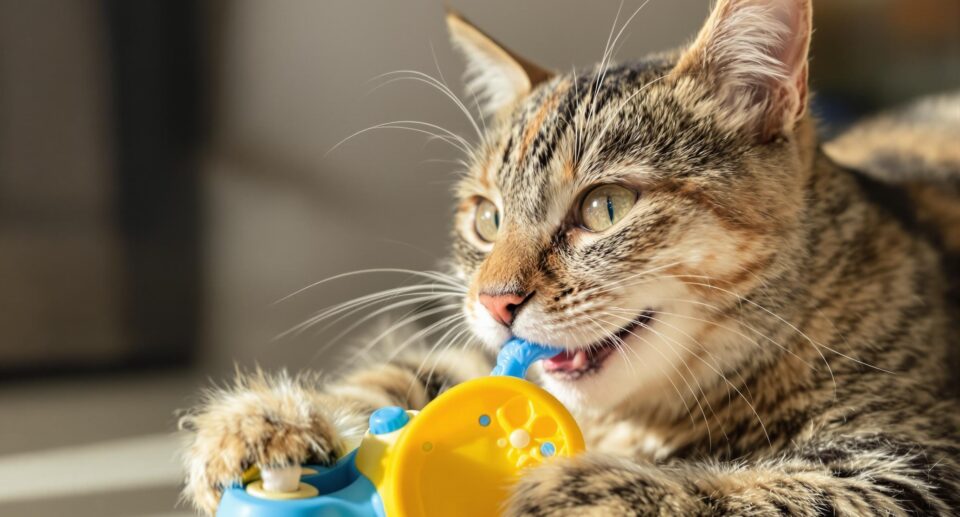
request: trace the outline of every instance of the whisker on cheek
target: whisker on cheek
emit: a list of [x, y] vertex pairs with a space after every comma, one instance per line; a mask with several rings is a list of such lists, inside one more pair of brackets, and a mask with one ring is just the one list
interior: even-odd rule
[[[665, 378], [674, 389], [690, 420], [693, 427], [697, 424], [692, 409], [687, 401], [687, 397], [685, 397], [671, 376], [667, 374], [659, 363], [653, 363], [660, 373], [663, 378]], [[618, 347], [633, 354], [638, 360], [643, 361], [642, 357], [622, 339], [617, 338]], [[660, 351], [653, 347], [651, 347], [661, 358], [666, 359]], [[641, 336], [635, 336], [647, 344], [650, 345], [645, 338]], [[674, 369], [676, 372], [676, 367], [672, 366]]]
[[[703, 403], [705, 403], [715, 419], [719, 420], [717, 413], [710, 401], [700, 381], [700, 377], [693, 370], [681, 354], [672, 345], [665, 348], [676, 356], [678, 363], [683, 365], [693, 382], [696, 383], [697, 389], [695, 392], [690, 383], [674, 364], [674, 370], [684, 381], [697, 404], [701, 412], [707, 433], [708, 445], [711, 449], [713, 441], [710, 427], [710, 422], [704, 410]], [[684, 348], [683, 345], [676, 340], [657, 331], [650, 326], [641, 324], [641, 327], [652, 332], [657, 336], [668, 341], [674, 345]], [[631, 334], [642, 339], [647, 345], [655, 347], [650, 341], [643, 337], [631, 332]], [[721, 431], [728, 444], [730, 440], [722, 426]], [[611, 313], [608, 315], [622, 319], [628, 319], [621, 316]], [[714, 368], [720, 369], [715, 363]], [[656, 319], [651, 316], [650, 319]]]

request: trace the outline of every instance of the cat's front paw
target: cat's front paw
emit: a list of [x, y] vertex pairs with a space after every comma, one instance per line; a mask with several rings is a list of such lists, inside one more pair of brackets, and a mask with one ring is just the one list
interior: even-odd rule
[[683, 485], [672, 480], [656, 466], [638, 464], [622, 458], [587, 453], [573, 458], [560, 458], [525, 472], [515, 487], [506, 507], [505, 515], [510, 517], [533, 516], [552, 517], [630, 515], [642, 516], [663, 515], [695, 515], [703, 513], [704, 509], [698, 498], [690, 496]]
[[183, 497], [207, 515], [215, 512], [224, 488], [240, 480], [246, 470], [253, 465], [279, 467], [308, 463], [331, 464], [338, 458], [343, 447], [330, 420], [317, 400], [319, 396], [313, 382], [304, 378], [292, 378], [284, 374], [269, 376], [259, 371], [251, 375], [240, 374], [232, 388], [210, 390], [204, 402], [181, 419], [180, 427], [191, 434], [184, 456], [186, 479]]

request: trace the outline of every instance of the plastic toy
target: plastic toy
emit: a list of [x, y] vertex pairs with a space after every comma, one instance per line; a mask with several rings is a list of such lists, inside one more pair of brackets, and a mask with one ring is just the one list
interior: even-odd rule
[[489, 516], [498, 514], [511, 486], [523, 469], [558, 456], [572, 456], [584, 450], [584, 439], [574, 419], [558, 400], [536, 385], [523, 379], [527, 369], [535, 361], [557, 355], [562, 350], [513, 339], [502, 348], [491, 376], [467, 381], [441, 394], [418, 413], [397, 407], [380, 408], [371, 415], [369, 428], [359, 446], [330, 467], [310, 465], [280, 469], [252, 469], [241, 483], [225, 491], [217, 515], [221, 517], [380, 517]]

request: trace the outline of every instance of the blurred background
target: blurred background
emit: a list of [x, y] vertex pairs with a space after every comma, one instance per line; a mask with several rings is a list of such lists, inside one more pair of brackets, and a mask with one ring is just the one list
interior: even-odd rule
[[[180, 473], [175, 462], [174, 410], [195, 402], [198, 386], [228, 378], [235, 364], [333, 371], [363, 340], [350, 338], [318, 354], [329, 333], [313, 331], [277, 337], [324, 307], [411, 280], [405, 275], [364, 275], [325, 284], [281, 302], [281, 298], [322, 278], [364, 268], [437, 269], [443, 261], [450, 220], [456, 152], [413, 132], [372, 130], [331, 148], [356, 131], [387, 121], [420, 119], [469, 137], [471, 126], [450, 100], [421, 83], [377, 77], [395, 70], [418, 70], [438, 77], [460, 93], [461, 62], [448, 46], [440, 0], [278, 0], [272, 1], [0, 0], [0, 515], [181, 515], [188, 509], [175, 506]], [[816, 106], [827, 132], [833, 132], [868, 112], [928, 93], [960, 88], [960, 3], [956, 0], [819, 0], [816, 9], [812, 73]], [[450, 4], [516, 51], [548, 67], [565, 70], [598, 61], [619, 6], [619, 1], [529, 0], [449, 0]], [[693, 36], [709, 10], [708, 0], [651, 0], [628, 29], [617, 57], [621, 60], [680, 45]], [[643, 2], [626, 0], [621, 21]]]

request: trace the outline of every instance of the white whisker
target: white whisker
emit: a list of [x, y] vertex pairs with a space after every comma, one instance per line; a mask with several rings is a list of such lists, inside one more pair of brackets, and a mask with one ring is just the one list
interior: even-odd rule
[[[700, 410], [708, 436], [708, 443], [712, 444], [712, 436], [710, 428], [709, 421], [699, 397], [687, 378], [679, 370], [675, 365], [671, 365], [674, 370], [686, 386], [688, 391]], [[665, 361], [669, 362], [663, 352], [657, 347], [650, 343], [646, 338], [629, 330], [628, 333], [641, 340], [652, 350], [658, 354]], [[630, 349], [639, 359], [639, 354], [632, 350], [620, 337], [615, 338], [622, 343], [624, 347]], [[688, 413], [692, 413], [683, 396], [681, 400], [687, 409]], [[604, 322], [615, 327], [620, 327], [617, 324], [601, 319]], [[688, 372], [695, 378], [692, 371], [687, 365]], [[669, 376], [665, 376], [671, 383], [673, 383]], [[609, 315], [620, 318], [622, 317], [612, 314]], [[701, 387], [700, 392], [704, 393]]]
[[403, 318], [399, 321], [391, 325], [384, 331], [369, 342], [363, 349], [364, 353], [370, 351], [382, 340], [399, 329], [416, 321], [447, 311], [458, 309], [461, 304], [448, 304], [420, 312], [408, 317]]
[[[483, 138], [484, 134], [477, 123], [473, 115], [455, 93], [450, 89], [445, 80], [439, 80], [423, 72], [416, 70], [396, 70], [375, 76], [372, 80], [377, 80], [382, 78], [391, 77], [377, 86], [371, 91], [375, 91], [387, 85], [395, 82], [409, 80], [423, 83], [439, 91], [449, 98], [466, 117], [479, 138]], [[436, 63], [436, 57], [434, 53], [434, 58]], [[439, 64], [437, 67], [439, 72]]]
[[[676, 344], [701, 361], [724, 381], [729, 387], [735, 391], [753, 412], [768, 442], [772, 445], [772, 442], [761, 417], [751, 402], [736, 385], [729, 381], [723, 373], [702, 358], [677, 341]], [[650, 330], [651, 326], [641, 323], [639, 324], [646, 329]], [[630, 334], [637, 336], [638, 335], [631, 331]]]
[[[457, 134], [447, 129], [431, 123], [414, 120], [398, 120], [377, 124], [355, 132], [340, 141], [324, 154], [328, 155], [345, 143], [355, 137], [374, 130], [383, 129], [397, 129], [410, 131], [428, 135], [445, 142], [451, 145], [466, 155], [470, 155], [472, 151], [470, 146], [464, 138]], [[423, 127], [441, 131], [440, 135]]]
[[436, 271], [421, 271], [398, 268], [372, 268], [338, 274], [310, 284], [293, 292], [274, 302], [274, 305], [285, 301], [317, 286], [336, 280], [364, 274], [403, 274], [413, 276], [419, 276], [435, 280], [466, 293], [467, 288], [463, 286], [461, 281], [451, 275]]
[[343, 313], [351, 314], [364, 308], [396, 298], [414, 296], [423, 297], [417, 302], [424, 302], [434, 299], [462, 296], [462, 293], [434, 288], [427, 289], [422, 286], [412, 286], [391, 289], [359, 297], [352, 300], [335, 305], [316, 314], [307, 320], [276, 336], [274, 340], [280, 339], [292, 334], [297, 335], [325, 320]]

